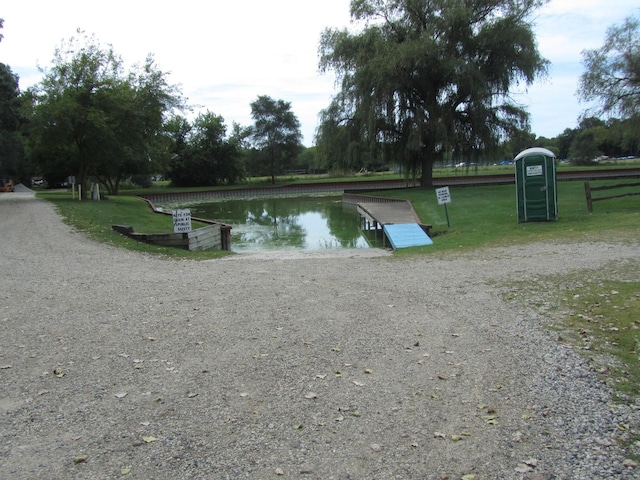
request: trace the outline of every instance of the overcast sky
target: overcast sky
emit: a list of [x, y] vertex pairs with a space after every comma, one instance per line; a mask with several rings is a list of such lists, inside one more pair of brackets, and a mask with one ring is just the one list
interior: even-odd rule
[[[318, 43], [321, 32], [327, 27], [349, 27], [349, 0], [184, 0], [170, 4], [144, 0], [115, 0], [98, 4], [83, 0], [5, 2], [0, 9], [0, 18], [4, 18], [3, 40], [0, 44], [0, 62], [7, 64], [19, 78], [22, 91], [42, 79], [37, 67], [50, 67], [54, 51], [61, 41], [75, 35], [78, 28], [95, 35], [101, 43], [113, 45], [115, 52], [130, 64], [143, 62], [148, 53], [152, 53], [160, 70], [170, 72], [169, 81], [180, 86], [189, 103], [199, 107], [196, 111], [208, 111], [223, 116], [228, 127], [234, 122], [247, 126], [252, 124], [250, 105], [260, 94], [290, 102], [302, 125], [305, 145], [311, 146], [320, 111], [327, 106], [336, 91], [333, 74], [318, 74]], [[607, 28], [620, 23], [628, 16], [640, 16], [639, 0], [552, 0], [536, 14], [534, 27], [542, 55], [551, 61], [549, 76], [528, 89], [515, 90], [514, 98], [526, 106], [531, 114], [533, 134], [554, 138], [566, 128], [575, 128], [580, 114], [588, 106], [579, 103], [575, 95], [580, 75], [583, 71], [581, 50], [601, 47]]]

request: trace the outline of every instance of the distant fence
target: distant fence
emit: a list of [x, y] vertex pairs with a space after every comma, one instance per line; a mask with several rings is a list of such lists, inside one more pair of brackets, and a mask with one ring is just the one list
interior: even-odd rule
[[629, 196], [640, 195], [640, 191], [636, 192], [627, 192], [619, 194], [594, 198], [591, 192], [598, 191], [636, 187], [640, 187], [640, 183], [633, 183], [609, 185], [596, 187], [592, 187], [589, 182], [584, 182], [585, 192], [588, 211], [591, 213], [593, 210], [593, 202]]

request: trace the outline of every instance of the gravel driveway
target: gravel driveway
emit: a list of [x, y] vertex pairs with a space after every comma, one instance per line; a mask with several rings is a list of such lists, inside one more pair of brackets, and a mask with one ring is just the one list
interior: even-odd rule
[[548, 318], [524, 303], [506, 302], [502, 294], [510, 283], [542, 275], [586, 272], [616, 263], [639, 263], [639, 243], [536, 244], [447, 255], [396, 258], [380, 250], [241, 256], [209, 261], [171, 260], [94, 243], [63, 224], [51, 205], [26, 193], [0, 194], [0, 434], [0, 479], [271, 479], [638, 479], [640, 472], [616, 447], [620, 423], [639, 423], [636, 407], [613, 407], [611, 391], [590, 371], [586, 360], [541, 327]]

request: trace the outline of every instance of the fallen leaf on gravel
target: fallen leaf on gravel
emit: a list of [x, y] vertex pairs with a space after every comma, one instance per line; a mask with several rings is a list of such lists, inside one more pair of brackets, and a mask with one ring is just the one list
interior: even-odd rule
[[342, 375], [340, 371], [336, 371], [335, 373], [335, 377], [342, 377]]
[[453, 434], [455, 435], [451, 435], [451, 440], [454, 441], [458, 441], [463, 440], [463, 436]]
[[485, 422], [490, 425], [497, 425], [498, 422], [497, 421], [495, 417], [495, 415], [487, 415], [482, 417]]
[[596, 439], [595, 442], [600, 445], [603, 446], [613, 446], [615, 443], [612, 441], [604, 439]]
[[361, 417], [361, 416], [360, 412], [356, 410], [357, 411], [352, 412], [351, 415], [355, 417]]
[[295, 424], [291, 427], [296, 430], [300, 430], [304, 428], [305, 427], [301, 424]]
[[79, 463], [83, 463], [87, 461], [89, 457], [87, 456], [89, 455], [82, 455], [74, 458], [73, 462], [77, 464]]
[[125, 467], [121, 468], [121, 475], [128, 475], [133, 470], [129, 467]]
[[316, 393], [312, 392], [310, 392], [306, 394], [305, 393], [304, 398], [309, 399], [314, 399], [318, 398]]
[[145, 443], [151, 443], [157, 441], [157, 438], [153, 436], [143, 436], [142, 439]]
[[123, 398], [127, 396], [127, 393], [125, 392], [120, 392], [122, 393], [117, 393], [113, 395], [117, 398]]
[[477, 480], [477, 476], [474, 474], [466, 474], [461, 477], [461, 480]]
[[521, 464], [516, 467], [514, 472], [523, 474], [526, 473], [533, 471], [531, 470], [533, 469], [528, 466], [523, 464]]

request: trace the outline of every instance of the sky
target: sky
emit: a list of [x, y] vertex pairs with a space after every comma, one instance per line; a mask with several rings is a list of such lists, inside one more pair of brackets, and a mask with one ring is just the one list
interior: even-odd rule
[[[127, 65], [143, 63], [148, 54], [153, 54], [158, 69], [169, 74], [168, 81], [179, 86], [188, 103], [195, 107], [193, 115], [207, 111], [223, 117], [229, 131], [233, 122], [247, 127], [252, 124], [250, 103], [262, 94], [288, 102], [301, 123], [304, 144], [312, 147], [320, 111], [327, 107], [338, 90], [333, 73], [320, 73], [318, 69], [318, 48], [320, 35], [325, 28], [350, 28], [349, 0], [188, 0], [169, 4], [146, 0], [115, 0], [99, 4], [82, 0], [32, 0], [21, 2], [5, 2], [0, 8], [0, 18], [4, 18], [3, 39], [0, 43], [0, 60], [19, 76], [21, 91], [43, 79], [39, 69], [50, 67], [56, 47], [63, 41], [75, 36], [78, 29], [94, 35], [102, 45], [110, 44]], [[581, 51], [602, 46], [608, 28], [631, 16], [640, 17], [639, 0], [553, 0], [537, 11], [533, 20], [540, 53], [551, 62], [548, 76], [529, 87], [519, 86], [513, 89], [513, 98], [527, 109], [531, 116], [532, 132], [539, 136], [555, 137], [568, 128], [575, 128], [582, 112], [591, 105], [580, 103], [576, 96], [580, 75], [584, 72]]]

